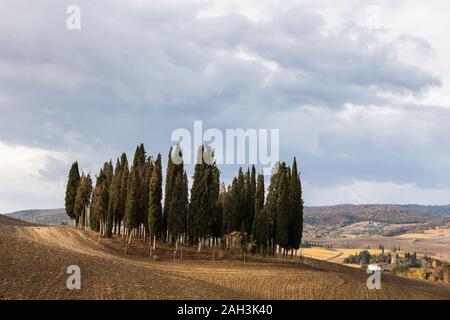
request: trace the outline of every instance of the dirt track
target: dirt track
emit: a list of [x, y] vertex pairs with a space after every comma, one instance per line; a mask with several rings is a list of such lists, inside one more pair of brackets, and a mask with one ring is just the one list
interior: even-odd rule
[[[427, 282], [392, 277], [383, 275], [381, 290], [373, 291], [366, 288], [366, 275], [356, 270], [331, 268], [332, 264], [314, 266], [295, 264], [290, 265], [254, 262], [244, 264], [240, 261], [222, 261], [218, 262], [196, 261], [171, 262], [167, 261], [150, 262], [148, 258], [136, 256], [132, 257], [98, 244], [93, 234], [68, 227], [48, 227], [27, 225], [0, 217], [0, 299], [450, 299], [450, 286], [432, 284]], [[81, 269], [82, 290], [69, 291], [66, 287], [67, 274], [66, 270], [69, 265], [78, 265]]]

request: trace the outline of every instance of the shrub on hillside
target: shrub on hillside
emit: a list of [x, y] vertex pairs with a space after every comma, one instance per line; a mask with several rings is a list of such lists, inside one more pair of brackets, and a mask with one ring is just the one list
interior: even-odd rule
[[428, 280], [432, 274], [432, 272], [426, 269], [422, 268], [417, 270], [416, 269], [416, 274], [418, 278], [425, 280]]
[[410, 268], [408, 266], [404, 265], [395, 265], [391, 270], [390, 272], [394, 274], [398, 274], [402, 273], [404, 274], [409, 272], [410, 270]]
[[436, 270], [435, 269], [431, 275], [431, 279], [434, 281], [441, 281], [445, 283], [450, 284], [450, 265], [445, 265], [440, 267], [439, 266]]

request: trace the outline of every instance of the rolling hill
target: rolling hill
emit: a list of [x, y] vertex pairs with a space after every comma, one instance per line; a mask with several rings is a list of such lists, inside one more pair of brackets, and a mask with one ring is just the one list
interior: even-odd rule
[[425, 223], [435, 219], [445, 221], [450, 221], [450, 205], [442, 206], [401, 205], [379, 204], [375, 205], [345, 205], [314, 207], [305, 207], [305, 223], [312, 225], [322, 225], [343, 226], [364, 221], [370, 221], [393, 224]]
[[[450, 221], [450, 205], [440, 206], [404, 205], [378, 204], [374, 205], [341, 205], [331, 206], [305, 207], [305, 223], [312, 225], [344, 226], [364, 221], [370, 221], [393, 224], [424, 223], [436, 220], [440, 220], [446, 222]], [[70, 221], [64, 209], [35, 210], [31, 209], [7, 214], [5, 215], [32, 223], [51, 225], [59, 225]]]
[[70, 219], [66, 214], [64, 209], [50, 209], [48, 210], [27, 210], [10, 213], [5, 215], [6, 216], [36, 224], [53, 225], [59, 225], [63, 223], [69, 223]]
[[30, 223], [22, 220], [17, 219], [4, 215], [0, 215], [0, 225], [7, 226], [31, 226], [34, 225]]
[[[133, 241], [133, 251], [126, 255], [122, 252], [126, 241], [119, 237], [112, 239], [99, 239], [95, 233], [66, 226], [24, 226], [22, 222], [6, 217], [0, 217], [0, 272], [1, 278], [0, 299], [61, 299], [66, 300], [103, 299], [124, 300], [135, 299], [146, 300], [151, 299], [250, 300], [311, 300], [318, 299], [335, 300], [448, 299], [450, 292], [450, 286], [386, 275], [382, 275], [382, 290], [369, 290], [366, 285], [367, 274], [363, 271], [327, 262], [311, 259], [281, 262], [273, 259], [261, 259], [245, 263], [240, 259], [212, 260], [212, 256], [198, 260], [184, 258], [174, 263], [171, 257], [152, 262], [148, 257], [148, 245], [138, 241]], [[82, 290], [67, 290], [67, 267], [74, 264], [78, 265], [82, 271]], [[196, 248], [185, 248], [186, 252], [190, 249], [197, 253]]]

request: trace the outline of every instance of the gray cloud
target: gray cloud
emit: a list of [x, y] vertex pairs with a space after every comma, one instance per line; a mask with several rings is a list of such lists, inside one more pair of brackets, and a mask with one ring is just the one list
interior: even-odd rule
[[[72, 2], [43, 0], [32, 2], [18, 0], [5, 5], [0, 16], [0, 141], [66, 152], [80, 159], [88, 170], [96, 170], [102, 160], [114, 157], [123, 150], [132, 153], [135, 144], [145, 141], [151, 153], [166, 152], [172, 130], [180, 127], [191, 128], [195, 119], [203, 120], [206, 126], [220, 128], [281, 127], [283, 140], [282, 158], [295, 155], [301, 156], [308, 181], [320, 185], [327, 182], [337, 184], [354, 179], [361, 179], [401, 182], [417, 182], [427, 185], [443, 183], [446, 176], [438, 174], [449, 154], [439, 146], [448, 114], [445, 109], [399, 106], [393, 101], [407, 97], [421, 98], [429, 88], [441, 86], [441, 80], [418, 64], [404, 62], [399, 54], [405, 42], [414, 44], [413, 49], [418, 55], [432, 55], [432, 45], [423, 38], [407, 35], [385, 40], [379, 33], [348, 21], [331, 31], [325, 29], [325, 18], [321, 12], [305, 6], [293, 6], [288, 10], [275, 10], [269, 19], [253, 21], [236, 12], [220, 16], [198, 17], [200, 11], [209, 8], [208, 3], [190, 2], [154, 1], [150, 3], [114, 1], [77, 1], [82, 11], [82, 30], [69, 32], [65, 27], [66, 7]], [[406, 123], [389, 121], [389, 116], [379, 119], [372, 113], [358, 115], [347, 122], [335, 119], [348, 104], [359, 105], [385, 106], [394, 104], [394, 108], [401, 108], [403, 120], [411, 120], [414, 126], [422, 126], [420, 119], [425, 119], [430, 126], [418, 129], [430, 140], [423, 142]], [[62, 174], [59, 164], [52, 172], [44, 172], [49, 180]], [[303, 113], [307, 105], [316, 112], [312, 118]], [[230, 179], [232, 170], [224, 167], [224, 179]], [[430, 166], [430, 153], [434, 150], [439, 156], [431, 160], [436, 166]], [[304, 125], [312, 130], [294, 129]], [[324, 122], [322, 117], [330, 117], [330, 122]], [[389, 134], [382, 134], [386, 124]], [[310, 147], [315, 138], [318, 146]]]

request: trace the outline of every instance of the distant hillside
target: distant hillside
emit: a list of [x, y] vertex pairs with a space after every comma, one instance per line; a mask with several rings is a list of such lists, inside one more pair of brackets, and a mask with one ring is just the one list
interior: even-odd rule
[[[376, 205], [345, 205], [314, 207], [305, 207], [305, 223], [312, 225], [344, 226], [363, 221], [371, 221], [391, 224], [424, 223], [439, 219], [439, 220], [450, 221], [450, 205], [442, 206], [401, 205], [391, 205], [380, 204]], [[7, 214], [7, 216], [33, 223], [51, 225], [58, 225], [62, 223], [69, 223], [70, 221], [64, 209], [50, 209], [48, 210], [25, 210]]]
[[337, 205], [339, 206], [317, 207], [305, 207], [305, 223], [313, 225], [337, 225], [342, 226], [364, 221], [370, 221], [394, 224], [417, 223], [424, 223], [434, 219], [450, 220], [450, 205], [444, 206], [431, 206], [409, 205]]
[[54, 225], [59, 225], [64, 222], [64, 223], [68, 223], [70, 221], [68, 216], [66, 214], [64, 209], [51, 209], [47, 210], [27, 210], [6, 214], [6, 216], [37, 224]]

